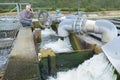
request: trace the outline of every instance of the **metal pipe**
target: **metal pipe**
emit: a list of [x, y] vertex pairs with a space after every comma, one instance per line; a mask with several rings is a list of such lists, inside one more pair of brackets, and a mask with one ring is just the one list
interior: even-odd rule
[[67, 36], [70, 34], [68, 33], [73, 31], [73, 26], [74, 20], [77, 18], [73, 15], [69, 15], [71, 16], [67, 16], [66, 19], [63, 20], [58, 26], [58, 36], [63, 37], [67, 37]]
[[104, 42], [108, 42], [117, 37], [117, 30], [115, 25], [109, 21], [107, 20], [97, 20], [95, 21], [91, 20], [87, 20], [85, 26], [83, 27], [83, 31], [88, 32], [92, 32], [100, 34], [102, 34], [102, 41]]
[[69, 35], [69, 31], [70, 32], [74, 29], [72, 27], [73, 21], [71, 20], [67, 20], [69, 19], [65, 20], [61, 23], [59, 24], [58, 29], [58, 36], [63, 37], [67, 37]]
[[117, 30], [114, 24], [107, 20], [95, 20], [97, 21], [89, 20], [84, 20], [83, 18], [83, 20], [79, 22], [79, 25], [78, 22], [77, 23], [76, 21], [77, 25], [73, 24], [75, 23], [76, 20], [77, 22], [76, 18], [72, 18], [74, 19], [66, 19], [61, 22], [58, 27], [58, 36], [62, 37], [66, 37], [70, 34], [68, 33], [73, 31], [76, 32], [80, 32], [78, 33], [83, 32], [87, 32], [85, 33], [90, 32], [101, 34], [102, 34], [102, 41], [104, 42], [108, 42], [117, 37]]

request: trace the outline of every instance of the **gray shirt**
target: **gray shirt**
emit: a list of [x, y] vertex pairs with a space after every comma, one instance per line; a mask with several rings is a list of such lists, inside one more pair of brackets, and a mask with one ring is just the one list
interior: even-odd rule
[[30, 11], [31, 12], [27, 12], [26, 10], [24, 10], [19, 13], [19, 18], [20, 22], [22, 20], [27, 20], [33, 18], [34, 14]]

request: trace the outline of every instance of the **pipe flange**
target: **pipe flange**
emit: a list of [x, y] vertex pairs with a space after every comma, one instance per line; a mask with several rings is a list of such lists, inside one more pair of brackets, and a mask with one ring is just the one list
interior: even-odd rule
[[82, 16], [78, 16], [76, 20], [75, 20], [73, 25], [73, 29], [75, 33], [81, 33], [82, 31], [82, 26], [83, 28], [86, 22], [86, 19], [84, 15]]

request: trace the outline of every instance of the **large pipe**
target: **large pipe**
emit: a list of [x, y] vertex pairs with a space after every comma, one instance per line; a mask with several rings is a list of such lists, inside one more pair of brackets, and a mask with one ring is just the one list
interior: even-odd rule
[[76, 18], [74, 15], [70, 15], [66, 17], [67, 18], [63, 20], [58, 26], [58, 36], [63, 37], [67, 37], [69, 34], [69, 32], [73, 31], [73, 24]]
[[59, 24], [58, 29], [58, 36], [62, 37], [66, 37], [70, 34], [68, 33], [70, 32], [74, 29], [72, 27], [73, 21], [71, 20], [67, 19], [65, 20], [61, 23]]
[[117, 37], [117, 30], [114, 24], [107, 20], [95, 20], [97, 21], [89, 20], [83, 21], [81, 22], [83, 23], [79, 22], [81, 24], [75, 25], [78, 27], [75, 27], [74, 22], [77, 21], [75, 17], [74, 19], [66, 19], [61, 22], [58, 27], [58, 36], [62, 37], [66, 37], [70, 34], [68, 33], [72, 31], [76, 32], [76, 30], [80, 31], [81, 32], [90, 32], [102, 34], [102, 40], [103, 42], [107, 42], [110, 41], [116, 37]]
[[82, 30], [86, 32], [91, 32], [95, 33], [102, 34], [102, 38], [101, 38], [103, 42], [108, 42], [117, 37], [117, 30], [115, 25], [109, 21], [107, 20], [97, 20], [95, 21], [91, 20], [87, 20], [85, 25]]

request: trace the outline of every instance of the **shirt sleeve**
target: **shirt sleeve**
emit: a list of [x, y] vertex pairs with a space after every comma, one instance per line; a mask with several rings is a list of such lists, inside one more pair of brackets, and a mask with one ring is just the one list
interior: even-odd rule
[[23, 12], [20, 12], [19, 16], [20, 20], [27, 20], [27, 14], [25, 10], [21, 11]]

